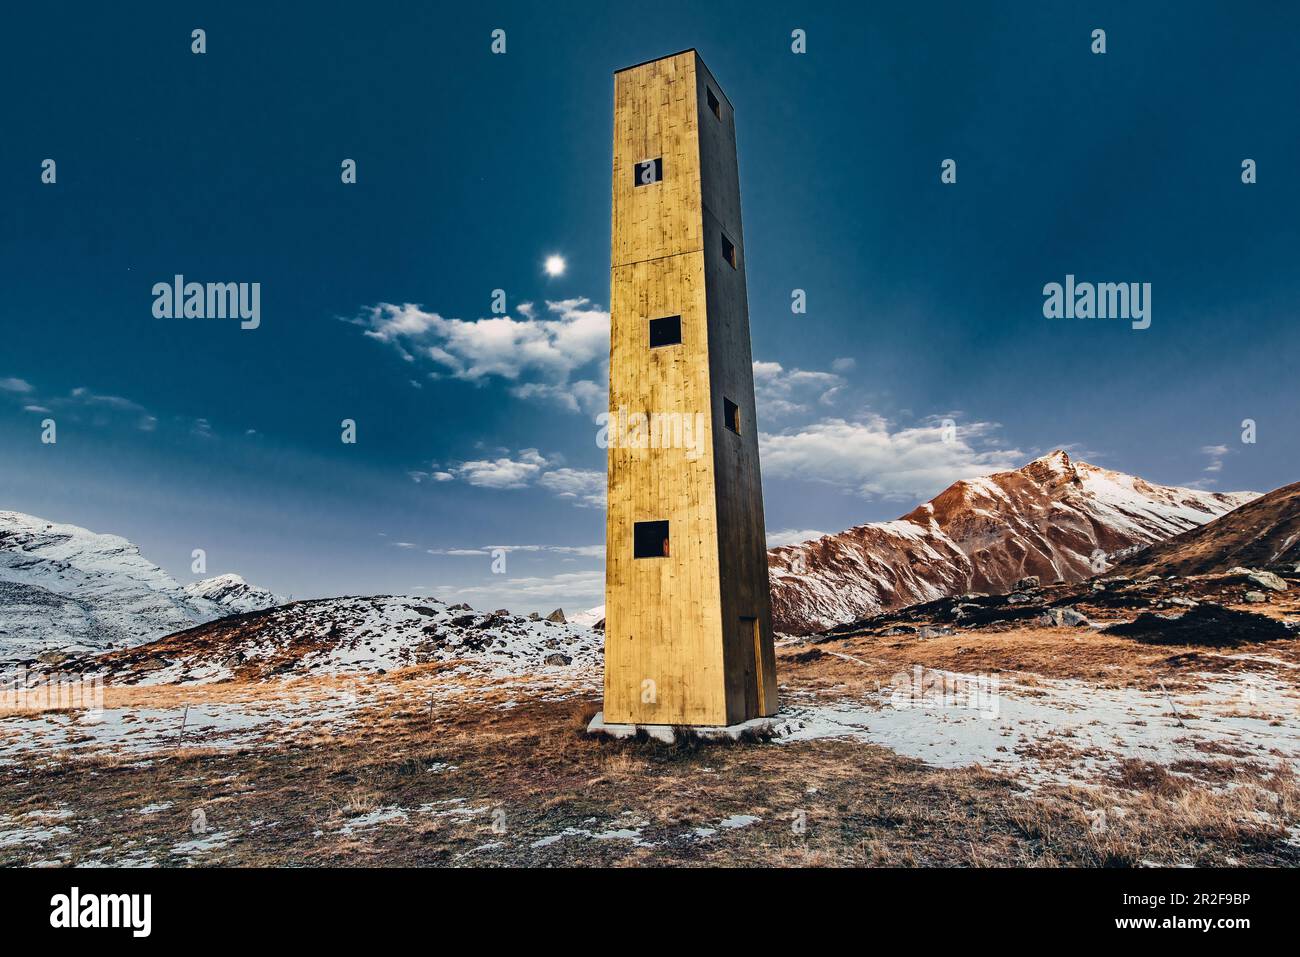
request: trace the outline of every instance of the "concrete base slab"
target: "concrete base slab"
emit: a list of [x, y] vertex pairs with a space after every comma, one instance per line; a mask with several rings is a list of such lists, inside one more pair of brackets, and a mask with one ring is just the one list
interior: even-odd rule
[[[587, 728], [588, 734], [600, 734], [619, 739], [634, 737], [639, 729], [652, 739], [668, 744], [675, 743], [677, 726], [649, 724], [606, 724], [602, 710], [594, 716]], [[739, 740], [747, 731], [776, 735], [779, 723], [776, 717], [760, 717], [729, 726], [689, 726], [690, 732], [701, 738], [712, 740], [723, 739]]]

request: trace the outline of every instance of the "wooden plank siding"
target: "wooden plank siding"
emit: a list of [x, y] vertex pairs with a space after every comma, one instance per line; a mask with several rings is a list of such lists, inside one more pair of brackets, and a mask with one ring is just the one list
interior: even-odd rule
[[[609, 723], [728, 724], [776, 711], [777, 700], [745, 280], [732, 105], [693, 50], [616, 73], [612, 188], [610, 398], [612, 439], [608, 452], [605, 719]], [[617, 424], [637, 415], [676, 414], [692, 423], [680, 435], [697, 440], [693, 447], [628, 447]], [[668, 520], [670, 550], [666, 557], [633, 558], [634, 523]], [[682, 343], [650, 349], [647, 338], [650, 319], [680, 315]], [[662, 159], [662, 181], [637, 186], [633, 175], [638, 162]], [[739, 406], [740, 435], [723, 426], [723, 396]], [[737, 266], [723, 258], [723, 234], [736, 246]], [[720, 100], [721, 120], [708, 108], [707, 89]]]

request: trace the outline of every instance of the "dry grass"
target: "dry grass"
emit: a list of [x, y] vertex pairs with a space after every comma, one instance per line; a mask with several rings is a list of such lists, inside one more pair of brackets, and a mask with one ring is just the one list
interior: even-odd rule
[[[200, 862], [245, 865], [315, 864], [498, 865], [968, 866], [1300, 863], [1300, 849], [1285, 842], [1285, 827], [1297, 825], [1298, 789], [1290, 774], [1243, 771], [1225, 783], [1214, 755], [1180, 770], [1129, 763], [1099, 787], [1025, 790], [1006, 778], [977, 769], [940, 770], [861, 743], [829, 741], [774, 745], [693, 742], [682, 746], [588, 737], [579, 730], [595, 701], [525, 702], [510, 710], [478, 709], [429, 714], [397, 698], [346, 736], [224, 753], [194, 747], [164, 752], [147, 762], [74, 757], [20, 777], [11, 770], [0, 771], [0, 803], [71, 809], [58, 850], [70, 864], [140, 854], [160, 863], [177, 862], [171, 848], [190, 840], [192, 811], [202, 808], [212, 829], [233, 836]], [[387, 807], [406, 809], [406, 820], [343, 833], [347, 821]], [[51, 856], [49, 848], [0, 848], [0, 862], [18, 864]], [[632, 831], [649, 847], [627, 839], [593, 839], [590, 833]], [[728, 829], [719, 823], [741, 814], [759, 820]], [[166, 809], [142, 815], [145, 805]]]
[[[189, 739], [144, 756], [73, 748], [21, 766], [0, 766], [0, 805], [7, 814], [66, 809], [69, 834], [40, 845], [0, 845], [0, 865], [56, 859], [73, 864], [123, 859], [182, 864], [175, 848], [191, 841], [192, 814], [202, 809], [212, 829], [230, 837], [195, 860], [204, 864], [265, 865], [938, 866], [1130, 866], [1144, 863], [1289, 866], [1300, 864], [1300, 846], [1287, 838], [1300, 824], [1300, 789], [1273, 755], [1198, 744], [1172, 765], [1123, 761], [1089, 787], [1027, 786], [984, 769], [940, 769], [858, 741], [825, 740], [783, 744], [708, 742], [683, 734], [675, 744], [590, 737], [583, 732], [600, 705], [590, 674], [566, 686], [465, 677], [448, 683], [440, 666], [421, 666], [374, 678], [313, 677], [296, 681], [177, 687], [107, 687], [105, 705], [115, 709], [204, 707], [272, 708], [288, 698], [327, 711], [347, 695], [359, 703], [357, 719], [337, 730], [304, 722], [272, 728], [246, 747], [217, 749]], [[1236, 649], [1233, 654], [1163, 649], [1074, 629], [1013, 627], [929, 638], [860, 636], [784, 645], [779, 654], [782, 684], [793, 693], [872, 693], [915, 665], [968, 674], [999, 674], [1013, 678], [1020, 694], [1046, 693], [1055, 679], [1072, 678], [1101, 686], [1194, 691], [1205, 687], [1206, 675], [1247, 671], [1295, 683], [1300, 641]], [[1022, 749], [1026, 757], [1079, 760], [1078, 743], [1061, 734]], [[386, 808], [404, 809], [406, 818], [368, 828], [355, 819]]]

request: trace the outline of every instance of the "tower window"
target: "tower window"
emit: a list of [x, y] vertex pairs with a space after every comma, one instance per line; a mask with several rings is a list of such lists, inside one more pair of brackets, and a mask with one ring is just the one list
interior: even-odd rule
[[737, 434], [741, 433], [740, 422], [740, 411], [738, 405], [724, 396], [723, 402], [724, 406], [724, 423], [727, 428]]
[[669, 557], [669, 521], [658, 521], [638, 522], [634, 524], [634, 558], [644, 558]]
[[722, 116], [721, 112], [720, 101], [710, 88], [706, 87], [706, 92], [708, 107], [720, 121]]
[[737, 267], [736, 249], [734, 244], [724, 234], [721, 238], [722, 242], [722, 249], [724, 258], [733, 268]]
[[651, 319], [649, 323], [649, 348], [654, 348], [682, 343], [681, 316], [669, 316], [660, 318]]
[[634, 171], [634, 186], [638, 187], [655, 183], [661, 181], [663, 177], [663, 162], [661, 157], [635, 163]]

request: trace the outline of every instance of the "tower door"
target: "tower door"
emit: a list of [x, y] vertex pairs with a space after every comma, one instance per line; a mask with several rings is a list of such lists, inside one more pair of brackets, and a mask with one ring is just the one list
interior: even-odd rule
[[761, 635], [758, 618], [754, 617], [741, 616], [741, 633], [749, 647], [749, 654], [752, 658], [752, 665], [747, 670], [751, 675], [750, 685], [746, 690], [747, 697], [756, 707], [754, 714], [760, 716], [767, 714]]

